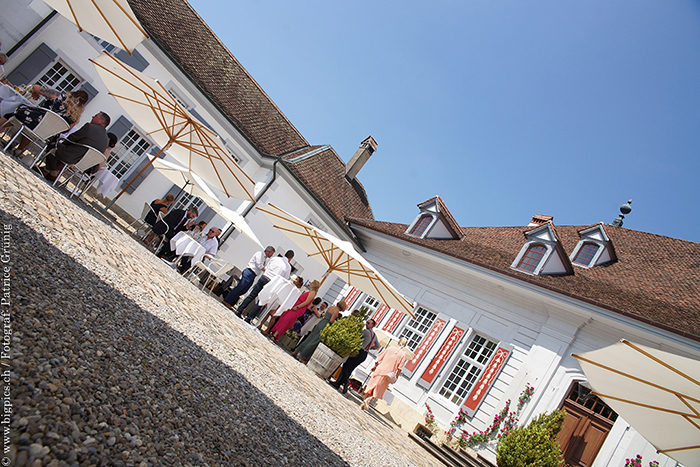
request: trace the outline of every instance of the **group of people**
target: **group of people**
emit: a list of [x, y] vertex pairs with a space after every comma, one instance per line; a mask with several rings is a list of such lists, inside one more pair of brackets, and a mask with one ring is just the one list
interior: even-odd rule
[[[110, 150], [116, 146], [117, 136], [106, 131], [111, 122], [110, 116], [104, 112], [99, 112], [93, 116], [91, 120], [75, 131], [75, 127], [81, 118], [89, 97], [85, 90], [77, 90], [72, 92], [60, 91], [36, 84], [27, 88], [32, 100], [37, 101], [43, 98], [42, 102], [37, 106], [21, 104], [9, 109], [0, 118], [0, 131], [4, 130], [8, 120], [13, 117], [29, 129], [35, 129], [49, 111], [56, 113], [65, 120], [68, 126], [67, 137], [61, 140], [56, 136], [48, 141], [49, 147], [45, 161], [45, 166], [38, 168], [46, 179], [53, 182], [64, 164], [74, 164], [81, 160], [88, 150], [85, 146], [91, 147], [105, 154], [105, 162], [96, 165], [87, 171], [93, 174], [103, 167], [110, 154]], [[20, 158], [31, 141], [26, 137], [20, 137], [10, 152]]]
[[[321, 283], [314, 279], [309, 286], [309, 290], [301, 294], [291, 307], [278, 314], [271, 313], [260, 324], [259, 329], [275, 342], [306, 316], [307, 317], [299, 333], [302, 338], [293, 351], [292, 355], [303, 363], [307, 363], [321, 342], [320, 334], [323, 329], [337, 320], [343, 311], [347, 310], [347, 303], [342, 300], [330, 307], [317, 296]], [[274, 256], [275, 248], [269, 245], [265, 250], [257, 252], [251, 257], [237, 284], [225, 294], [223, 304], [250, 324], [264, 306], [255, 303], [256, 299], [265, 286], [278, 275], [289, 280], [290, 262], [295, 253], [289, 249], [284, 256]], [[405, 349], [407, 341], [403, 337], [397, 345], [383, 350], [378, 356], [376, 362], [371, 371], [372, 375], [365, 390], [365, 396], [361, 408], [366, 411], [374, 399], [383, 397], [388, 386], [396, 381], [404, 367], [407, 356]], [[338, 377], [332, 385], [343, 393], [347, 392], [350, 378], [354, 370], [365, 361], [370, 351], [379, 349], [380, 345], [373, 328], [377, 325], [373, 319], [367, 319], [362, 335], [362, 347], [356, 356], [348, 358], [342, 366]], [[300, 289], [304, 279], [297, 277], [295, 286]], [[238, 300], [250, 290], [250, 292], [236, 308]], [[267, 329], [262, 329], [267, 321]]]

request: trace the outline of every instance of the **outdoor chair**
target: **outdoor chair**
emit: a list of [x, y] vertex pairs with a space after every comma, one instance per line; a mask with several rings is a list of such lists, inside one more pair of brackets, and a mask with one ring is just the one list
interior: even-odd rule
[[146, 229], [145, 233], [142, 235], [137, 234], [146, 224], [145, 218], [151, 213], [153, 213], [154, 217], [158, 217], [156, 213], [148, 202], [145, 202], [140, 218], [135, 219], [129, 226], [131, 229], [134, 225], [139, 224], [134, 230], [134, 235], [139, 236], [137, 237], [145, 238], [150, 229]]
[[[78, 191], [83, 190], [93, 182], [94, 174], [87, 174], [86, 171], [93, 167], [106, 161], [105, 154], [92, 147], [72, 142], [72, 144], [79, 145], [84, 147], [88, 150], [83, 157], [74, 164], [66, 164], [62, 169], [54, 181], [53, 185], [58, 187], [66, 185], [71, 179], [78, 177], [74, 183], [74, 187], [71, 196]], [[63, 175], [68, 175], [63, 183], [58, 183]]]
[[209, 296], [212, 290], [217, 284], [223, 280], [223, 276], [232, 268], [232, 264], [222, 259], [213, 258], [208, 265], [204, 264], [203, 260], [195, 263], [188, 271], [186, 275], [187, 279], [191, 279], [194, 274], [196, 276], [201, 273], [206, 273], [206, 278], [203, 283], [202, 290], [207, 287]]
[[56, 135], [69, 130], [70, 126], [63, 117], [47, 109], [46, 113], [38, 124], [33, 130], [28, 128], [15, 117], [10, 118], [2, 128], [2, 132], [5, 133], [11, 129], [15, 129], [15, 133], [4, 148], [5, 153], [22, 135], [29, 140], [31, 145], [35, 146], [40, 149], [32, 164], [32, 168], [38, 159], [42, 157], [46, 150], [47, 146], [46, 140]]

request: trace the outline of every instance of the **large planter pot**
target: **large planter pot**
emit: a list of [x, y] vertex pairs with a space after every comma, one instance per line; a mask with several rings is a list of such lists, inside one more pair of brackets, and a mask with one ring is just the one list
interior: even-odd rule
[[343, 359], [324, 344], [320, 343], [308, 363], [308, 367], [325, 379], [329, 378], [335, 369], [341, 364]]

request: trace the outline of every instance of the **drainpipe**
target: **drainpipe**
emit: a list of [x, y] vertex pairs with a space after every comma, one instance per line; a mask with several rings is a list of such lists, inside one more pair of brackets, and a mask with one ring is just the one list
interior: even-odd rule
[[36, 25], [36, 26], [11, 48], [7, 51], [6, 55], [9, 57], [15, 52], [23, 45], [35, 34], [50, 20], [58, 13], [54, 10], [50, 13]]
[[[249, 213], [270, 187], [275, 181], [277, 176], [277, 165], [282, 157], [280, 155], [273, 163], [272, 172], [273, 174], [271, 180], [266, 183], [260, 191], [254, 198], [253, 203], [248, 206], [241, 215], [244, 219], [248, 213]], [[233, 232], [235, 230], [235, 226], [231, 225], [221, 236], [221, 243], [224, 243]]]

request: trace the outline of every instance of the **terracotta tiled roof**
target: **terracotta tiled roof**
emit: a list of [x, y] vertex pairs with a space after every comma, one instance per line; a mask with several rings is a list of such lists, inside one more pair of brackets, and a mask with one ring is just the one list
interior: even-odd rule
[[[405, 234], [406, 225], [359, 219], [351, 219], [350, 225], [362, 226], [464, 261], [487, 268], [518, 279], [643, 321], [693, 339], [700, 340], [700, 244], [609, 225], [603, 226], [614, 247], [618, 261], [589, 269], [575, 267], [573, 276], [532, 276], [512, 270], [510, 266], [524, 243], [523, 233], [528, 227], [461, 227], [465, 236], [463, 240], [420, 239]], [[578, 232], [590, 226], [557, 226], [557, 234], [567, 255], [571, 253], [579, 240]]]
[[149, 34], [199, 87], [242, 132], [260, 152], [277, 156], [309, 145], [305, 139], [217, 37], [188, 3], [184, 0], [128, 0], [133, 11]]
[[333, 215], [340, 225], [345, 226], [344, 217], [374, 218], [364, 189], [358, 181], [349, 182], [345, 177], [345, 165], [335, 152], [330, 148], [302, 161], [290, 162], [293, 158], [318, 150], [321, 146], [311, 146], [211, 30], [201, 18], [185, 0], [129, 0], [131, 7], [149, 34], [202, 91], [212, 100], [261, 153], [272, 156], [288, 155], [284, 159], [286, 165]]
[[[355, 179], [351, 181], [345, 177], [345, 164], [331, 147], [313, 146], [284, 156], [282, 159], [287, 167], [303, 182], [316, 197], [323, 201], [330, 212], [343, 224], [345, 217], [354, 217], [370, 219], [374, 218], [366, 193], [362, 185]], [[310, 153], [311, 157], [304, 157]]]

